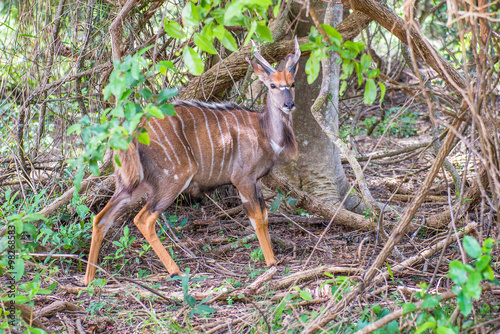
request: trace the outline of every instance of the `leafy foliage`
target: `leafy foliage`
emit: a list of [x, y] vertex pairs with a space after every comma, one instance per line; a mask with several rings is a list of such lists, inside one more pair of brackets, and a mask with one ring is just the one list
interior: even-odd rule
[[[371, 104], [375, 101], [377, 94], [377, 86], [374, 79], [378, 77], [380, 73], [380, 69], [370, 69], [372, 61], [371, 57], [367, 54], [362, 55], [360, 61], [356, 59], [365, 46], [363, 42], [344, 41], [341, 35], [335, 28], [322, 23], [321, 27], [329, 39], [325, 41], [322, 35], [315, 27], [311, 27], [309, 35], [309, 43], [301, 45], [301, 50], [310, 50], [311, 54], [305, 66], [305, 71], [307, 75], [307, 79], [310, 84], [315, 81], [319, 74], [321, 60], [327, 58], [330, 52], [335, 52], [341, 57], [336, 61], [342, 65], [343, 73], [339, 79], [344, 80], [341, 85], [340, 94], [342, 94], [348, 85], [346, 81], [354, 71], [358, 78], [358, 84], [361, 85], [365, 79], [364, 104]], [[377, 82], [380, 89], [380, 101], [383, 100], [385, 93], [385, 85], [381, 82]]]

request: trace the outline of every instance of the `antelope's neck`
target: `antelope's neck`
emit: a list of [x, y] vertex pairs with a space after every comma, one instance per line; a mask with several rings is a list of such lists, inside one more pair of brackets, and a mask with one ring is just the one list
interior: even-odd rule
[[274, 152], [278, 155], [285, 148], [286, 144], [285, 136], [286, 128], [290, 126], [290, 121], [288, 119], [291, 115], [286, 115], [280, 110], [274, 106], [266, 105], [263, 113], [261, 119], [261, 125], [263, 129], [267, 139], [268, 139]]

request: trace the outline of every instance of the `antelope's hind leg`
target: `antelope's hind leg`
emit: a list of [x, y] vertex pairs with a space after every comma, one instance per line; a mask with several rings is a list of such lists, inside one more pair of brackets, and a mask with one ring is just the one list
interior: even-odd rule
[[147, 241], [151, 246], [164, 265], [171, 276], [180, 275], [181, 273], [179, 268], [162, 244], [156, 233], [155, 225], [158, 218], [172, 203], [175, 199], [190, 183], [193, 177], [193, 174], [183, 176], [177, 175], [177, 179], [171, 178], [162, 182], [169, 185], [169, 187], [157, 188], [152, 198], [148, 200], [146, 205], [137, 215], [134, 219], [135, 224], [141, 232]]
[[251, 223], [257, 235], [267, 266], [270, 267], [276, 265], [268, 230], [268, 216], [261, 188], [260, 180], [255, 183], [248, 183], [236, 184], [234, 183], [240, 193], [243, 205], [249, 217]]
[[130, 193], [124, 190], [118, 193], [115, 193], [107, 204], [95, 217], [93, 223], [92, 238], [86, 272], [84, 282], [85, 286], [95, 279], [96, 267], [98, 261], [99, 251], [104, 237], [108, 230], [113, 226], [116, 219], [121, 215], [134, 203], [140, 200], [146, 190], [140, 186]]

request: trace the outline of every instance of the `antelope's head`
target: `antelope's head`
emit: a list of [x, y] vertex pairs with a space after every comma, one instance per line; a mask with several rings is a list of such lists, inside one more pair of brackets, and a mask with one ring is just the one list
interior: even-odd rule
[[295, 109], [295, 105], [294, 101], [295, 97], [295, 75], [297, 72], [299, 59], [301, 54], [296, 36], [295, 39], [295, 54], [290, 54], [286, 57], [285, 68], [283, 71], [278, 71], [265, 60], [259, 52], [254, 55], [257, 62], [250, 61], [248, 57], [246, 60], [252, 65], [254, 71], [259, 78], [269, 89], [268, 98], [269, 99], [268, 104], [271, 104], [275, 108], [281, 110], [284, 114], [289, 114]]

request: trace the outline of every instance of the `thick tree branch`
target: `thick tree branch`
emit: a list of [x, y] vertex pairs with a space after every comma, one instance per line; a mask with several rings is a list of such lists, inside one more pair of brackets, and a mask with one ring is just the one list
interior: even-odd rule
[[[244, 77], [248, 69], [248, 64], [244, 58], [251, 56], [251, 47], [247, 46], [234, 53], [222, 60], [200, 76], [190, 81], [186, 87], [179, 93], [179, 100], [199, 99], [197, 100], [210, 100], [213, 96], [217, 96], [225, 90]], [[367, 15], [359, 12], [355, 12], [339, 24], [336, 28], [342, 36], [344, 40], [350, 40], [357, 36], [372, 20]], [[262, 56], [269, 62], [275, 62], [283, 58], [294, 50], [294, 40], [288, 40], [263, 45], [261, 49]], [[299, 39], [299, 45], [308, 42], [307, 36]], [[309, 51], [303, 51], [302, 56], [309, 54]]]
[[422, 58], [428, 65], [434, 69], [445, 82], [449, 84], [451, 89], [459, 96], [463, 96], [463, 91], [466, 86], [464, 77], [432, 47], [428, 41], [422, 38], [421, 34], [417, 30], [412, 27], [408, 27], [405, 21], [397, 15], [386, 5], [376, 0], [346, 0], [352, 9], [360, 11], [364, 13], [389, 31], [404, 43], [408, 45], [407, 30], [409, 30], [410, 41], [418, 56]]

